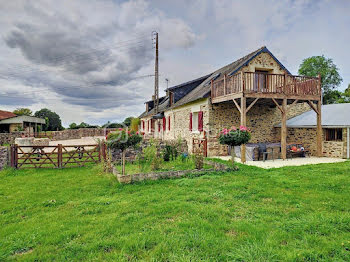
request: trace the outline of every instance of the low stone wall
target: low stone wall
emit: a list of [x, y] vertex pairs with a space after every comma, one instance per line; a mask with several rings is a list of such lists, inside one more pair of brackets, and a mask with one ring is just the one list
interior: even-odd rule
[[[150, 141], [146, 140], [145, 140], [136, 148], [128, 148], [126, 151], [126, 161], [131, 162], [135, 161], [137, 157], [142, 151], [145, 147], [149, 146]], [[171, 140], [173, 141], [158, 141], [159, 144], [158, 149], [159, 153], [161, 153], [167, 144], [174, 144], [179, 142], [175, 140]], [[182, 140], [179, 147], [179, 153], [188, 153], [188, 149], [187, 142], [186, 140]], [[121, 150], [114, 150], [116, 151], [112, 151], [112, 161], [120, 161], [121, 159], [121, 154], [122, 156]]]
[[[117, 129], [113, 128], [109, 129], [99, 128], [83, 128], [79, 129], [68, 129], [60, 131], [54, 131], [45, 133], [49, 136], [49, 137], [51, 141], [66, 140], [75, 139], [79, 139], [83, 137], [104, 136], [105, 136], [107, 132], [114, 131]], [[14, 132], [10, 133], [0, 133], [0, 145], [9, 144], [14, 144], [16, 138], [20, 138], [28, 136], [28, 133], [24, 132]]]
[[0, 146], [2, 145], [13, 144], [15, 143], [15, 139], [17, 138], [21, 138], [21, 137], [25, 136], [26, 133], [24, 132], [13, 132], [11, 133], [0, 133]]
[[10, 159], [10, 148], [6, 146], [0, 146], [0, 170], [1, 170], [5, 167], [9, 165]]
[[205, 163], [212, 166], [214, 168], [208, 169], [183, 170], [175, 171], [156, 172], [146, 173], [142, 173], [130, 175], [123, 175], [113, 166], [113, 173], [117, 178], [120, 183], [124, 183], [126, 184], [130, 183], [143, 181], [148, 180], [171, 179], [183, 177], [189, 175], [195, 175], [197, 176], [204, 175], [210, 172], [219, 171], [226, 171], [233, 170], [226, 165], [221, 163], [210, 161], [205, 161]]
[[50, 133], [50, 139], [53, 141], [64, 140], [75, 139], [79, 139], [83, 137], [104, 136], [108, 133], [106, 132], [114, 131], [117, 129], [113, 128], [109, 129], [99, 128], [81, 128], [79, 129], [68, 129], [60, 131], [54, 131]]

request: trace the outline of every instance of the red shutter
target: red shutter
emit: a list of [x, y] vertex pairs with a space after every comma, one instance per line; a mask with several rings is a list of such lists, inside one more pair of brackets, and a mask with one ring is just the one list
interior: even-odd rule
[[167, 118], [163, 117], [163, 131], [166, 131], [166, 119]]
[[142, 130], [145, 131], [145, 123], [143, 119], [142, 122]]
[[203, 131], [203, 111], [200, 111], [198, 114], [198, 129], [200, 132]]
[[189, 116], [189, 130], [192, 131], [192, 111]]
[[168, 129], [170, 132], [170, 116], [168, 116]]
[[158, 130], [159, 134], [161, 130], [160, 124], [160, 121], [158, 121]]

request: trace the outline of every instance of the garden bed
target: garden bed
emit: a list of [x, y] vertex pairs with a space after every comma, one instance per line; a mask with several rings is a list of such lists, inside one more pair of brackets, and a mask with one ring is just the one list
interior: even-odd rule
[[204, 162], [202, 169], [196, 169], [194, 161], [191, 158], [183, 162], [180, 158], [175, 160], [166, 162], [163, 162], [159, 169], [153, 171], [150, 164], [145, 164], [142, 166], [136, 163], [127, 163], [125, 167], [126, 175], [122, 175], [122, 170], [121, 166], [113, 166], [113, 173], [117, 178], [120, 183], [129, 183], [147, 180], [155, 180], [162, 179], [177, 178], [186, 176], [191, 175], [198, 176], [206, 174], [210, 172], [218, 171], [222, 171], [235, 170], [235, 168], [222, 163], [206, 160]]

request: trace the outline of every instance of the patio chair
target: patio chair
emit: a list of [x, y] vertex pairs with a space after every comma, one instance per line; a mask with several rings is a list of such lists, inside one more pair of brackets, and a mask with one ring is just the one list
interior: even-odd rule
[[259, 151], [258, 161], [259, 159], [260, 161], [260, 156], [264, 157], [263, 158], [263, 161], [264, 163], [268, 156], [270, 154], [272, 155], [272, 159], [274, 160], [273, 153], [273, 149], [269, 152], [267, 151], [267, 147], [265, 143], [258, 143]]

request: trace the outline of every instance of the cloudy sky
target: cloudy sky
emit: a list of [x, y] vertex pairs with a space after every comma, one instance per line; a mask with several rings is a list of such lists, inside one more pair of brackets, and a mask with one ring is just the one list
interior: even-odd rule
[[160, 89], [164, 90], [166, 86], [165, 77], [170, 80], [170, 86], [199, 77], [229, 63], [265, 44], [293, 74], [297, 73], [298, 67], [303, 59], [315, 55], [324, 55], [332, 59], [339, 68], [343, 81], [341, 91], [350, 83], [350, 54], [348, 48], [350, 41], [350, 0], [321, 0], [317, 1], [305, 0], [250, 0], [246, 1], [236, 0], [175, 0], [131, 0], [127, 1], [105, 0], [10, 0], [0, 0], [0, 110], [12, 110], [18, 107], [29, 107], [34, 111], [46, 107], [58, 113], [61, 117], [65, 126], [72, 122], [84, 122], [102, 124], [108, 121], [121, 121], [129, 115], [138, 116], [144, 109], [144, 101], [150, 99], [153, 91], [153, 78], [147, 75], [154, 74], [154, 49], [152, 49], [152, 31], [159, 31], [160, 61]]

